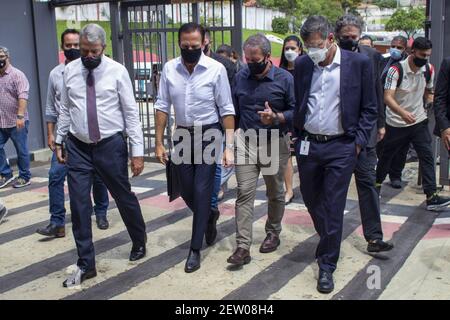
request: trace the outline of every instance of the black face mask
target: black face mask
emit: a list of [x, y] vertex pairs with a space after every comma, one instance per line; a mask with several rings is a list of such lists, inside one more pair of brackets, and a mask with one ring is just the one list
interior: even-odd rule
[[262, 74], [265, 70], [267, 66], [268, 62], [266, 60], [262, 60], [264, 61], [258, 62], [249, 63], [246, 65], [248, 65], [251, 75], [254, 76]]
[[340, 38], [339, 41], [339, 45], [343, 50], [354, 51], [358, 48], [359, 44], [359, 42], [355, 40], [351, 39], [344, 39]]
[[428, 59], [419, 58], [415, 56], [413, 61], [415, 65], [419, 68], [423, 67], [424, 66], [428, 63]]
[[96, 57], [81, 57], [81, 60], [83, 64], [88, 70], [92, 70], [96, 68], [100, 65], [102, 57], [100, 55]]
[[0, 60], [0, 69], [4, 68], [6, 65], [6, 59], [2, 60]]
[[72, 48], [73, 49], [64, 50], [64, 54], [67, 60], [72, 61], [78, 59], [80, 56], [80, 51], [81, 50]]
[[184, 62], [192, 64], [198, 62], [200, 58], [202, 53], [202, 49], [201, 48], [195, 49], [185, 49], [181, 48], [181, 55]]

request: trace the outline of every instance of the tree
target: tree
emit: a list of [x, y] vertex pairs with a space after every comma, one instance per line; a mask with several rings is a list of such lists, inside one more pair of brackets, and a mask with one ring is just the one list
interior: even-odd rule
[[424, 8], [416, 7], [418, 8], [409, 8], [409, 10], [401, 9], [398, 10], [394, 13], [386, 24], [385, 29], [388, 31], [404, 31], [407, 35], [408, 39], [412, 37], [416, 34], [418, 30], [424, 28], [424, 24], [426, 19], [425, 14]]
[[397, 0], [376, 0], [372, 2], [372, 3], [380, 8], [397, 8]]
[[358, 7], [362, 2], [362, 0], [340, 0], [342, 9], [345, 13], [351, 13], [355, 14]]

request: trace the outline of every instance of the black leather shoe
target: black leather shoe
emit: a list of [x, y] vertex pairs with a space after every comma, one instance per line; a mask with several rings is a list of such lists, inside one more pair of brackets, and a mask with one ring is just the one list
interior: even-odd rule
[[[84, 281], [88, 279], [90, 279], [96, 277], [97, 275], [96, 269], [94, 269], [92, 270], [87, 271], [79, 270], [81, 271], [80, 284]], [[63, 283], [63, 287], [67, 287], [71, 285], [69, 284], [68, 283], [69, 279], [66, 279]]]
[[194, 272], [200, 268], [200, 261], [201, 259], [200, 250], [195, 250], [191, 249], [188, 256], [185, 266], [185, 271], [186, 273], [190, 273]]
[[375, 240], [374, 242], [370, 241], [368, 244], [367, 251], [370, 252], [376, 252], [389, 251], [393, 249], [394, 247], [394, 245], [392, 243], [386, 242], [382, 240]]
[[211, 208], [211, 211], [207, 226], [207, 228], [205, 234], [205, 240], [207, 245], [209, 246], [213, 244], [216, 238], [217, 234], [217, 226], [216, 228], [218, 217], [219, 219], [220, 214], [219, 210], [216, 208]]
[[332, 292], [334, 289], [334, 285], [332, 273], [327, 272], [323, 270], [319, 270], [319, 277], [317, 285], [317, 290], [321, 293], [327, 294]]
[[396, 189], [400, 189], [402, 188], [402, 184], [401, 180], [397, 179], [393, 179], [395, 180], [391, 180], [390, 184], [392, 188]]
[[145, 257], [146, 253], [146, 248], [145, 246], [141, 246], [139, 247], [133, 248], [130, 254], [129, 260], [132, 261], [136, 261], [141, 259]]
[[50, 224], [44, 228], [38, 228], [36, 232], [41, 235], [45, 236], [50, 237], [60, 238], [65, 237], [65, 227], [58, 227], [53, 224]]
[[109, 223], [106, 217], [99, 217], [95, 219], [97, 220], [96, 221], [98, 229], [103, 230], [105, 230], [109, 228]]

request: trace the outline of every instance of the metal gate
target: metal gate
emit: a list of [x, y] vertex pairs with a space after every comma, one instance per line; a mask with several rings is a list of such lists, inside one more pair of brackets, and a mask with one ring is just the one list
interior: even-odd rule
[[[121, 15], [123, 34], [123, 43], [125, 62], [134, 86], [135, 94], [139, 107], [140, 119], [143, 126], [145, 154], [147, 160], [154, 160], [155, 138], [155, 119], [153, 106], [155, 101], [159, 82], [159, 77], [164, 63], [180, 55], [178, 44], [178, 30], [181, 25], [188, 22], [195, 22], [203, 24], [210, 30], [212, 43], [214, 49], [224, 43], [231, 45], [239, 52], [241, 52], [242, 41], [241, 28], [241, 0], [199, 1], [171, 0], [156, 0], [154, 1], [125, 1], [121, 3]], [[164, 138], [166, 146], [171, 146], [171, 136], [174, 119], [172, 114]]]

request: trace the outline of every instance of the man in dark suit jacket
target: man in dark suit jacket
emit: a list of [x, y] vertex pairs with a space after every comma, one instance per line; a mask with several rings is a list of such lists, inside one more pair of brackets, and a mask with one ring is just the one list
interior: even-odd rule
[[381, 220], [379, 195], [376, 185], [376, 173], [377, 157], [376, 148], [377, 142], [384, 138], [385, 130], [385, 109], [380, 75], [381, 73], [380, 69], [382, 58], [381, 54], [369, 47], [359, 45], [359, 41], [361, 36], [363, 22], [360, 18], [350, 14], [346, 14], [337, 20], [335, 31], [341, 49], [351, 51], [362, 54], [368, 57], [372, 63], [374, 84], [376, 93], [375, 100], [378, 107], [378, 119], [377, 124], [373, 126], [368, 143], [365, 148], [361, 150], [355, 170], [355, 179], [358, 195], [360, 211], [364, 236], [368, 243], [367, 252], [375, 252], [388, 251], [393, 248], [393, 244], [383, 241], [383, 236]]
[[334, 288], [333, 276], [339, 257], [343, 223], [343, 216], [349, 184], [360, 152], [369, 142], [371, 131], [377, 119], [377, 108], [372, 67], [369, 59], [363, 55], [339, 49], [336, 44], [331, 24], [323, 16], [312, 16], [306, 20], [301, 29], [301, 35], [309, 54], [296, 59], [294, 82], [295, 80], [296, 106], [294, 116], [294, 134], [299, 138], [296, 143], [296, 152], [299, 169], [302, 195], [320, 238], [316, 253], [320, 270], [317, 288], [319, 292], [330, 293]]
[[434, 112], [436, 120], [436, 125], [434, 133], [441, 138], [448, 151], [450, 148], [450, 92], [449, 88], [450, 84], [449, 80], [450, 78], [450, 57], [446, 57], [443, 61], [441, 65], [437, 80], [435, 89], [434, 102]]

